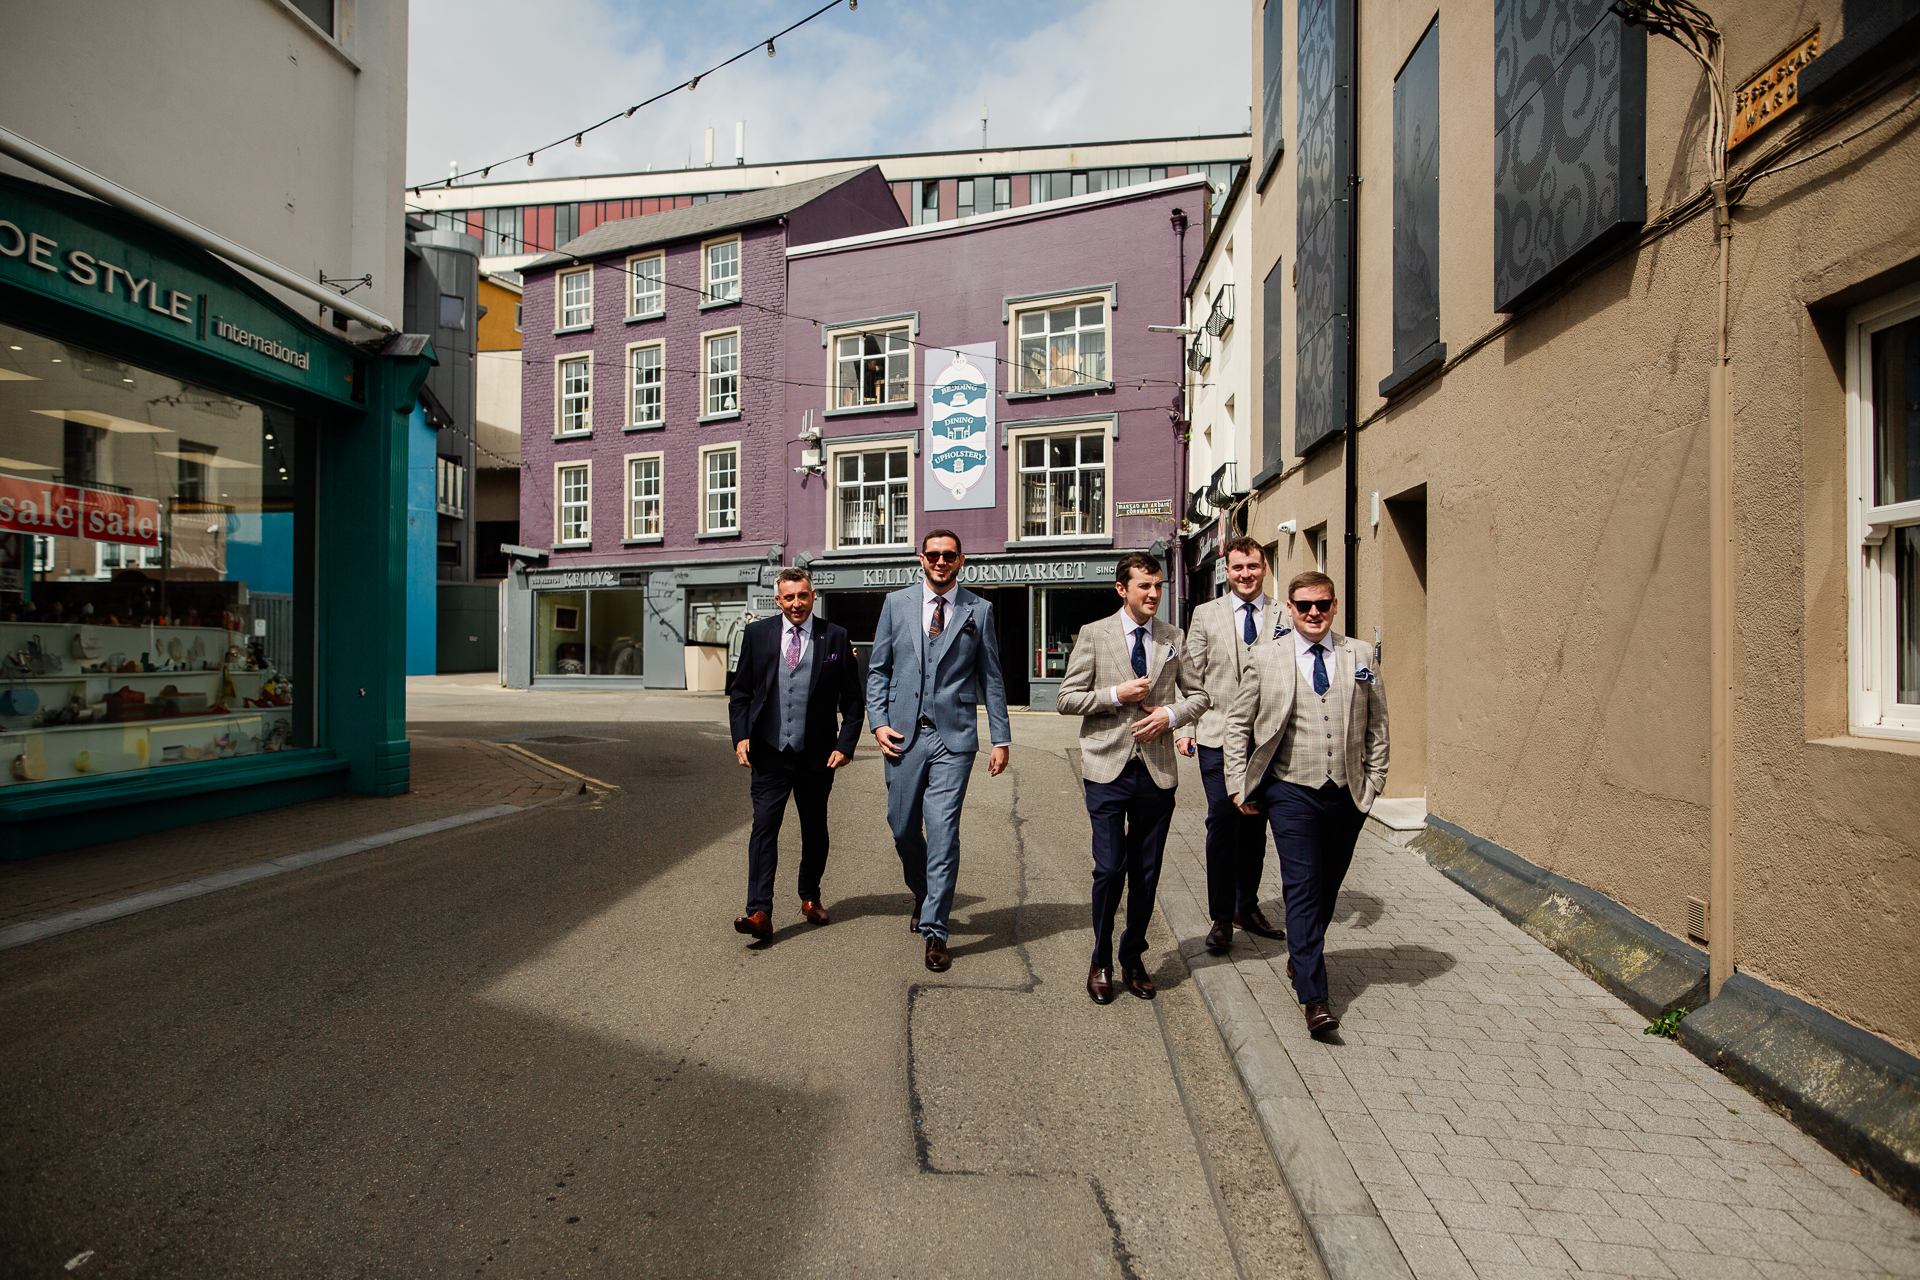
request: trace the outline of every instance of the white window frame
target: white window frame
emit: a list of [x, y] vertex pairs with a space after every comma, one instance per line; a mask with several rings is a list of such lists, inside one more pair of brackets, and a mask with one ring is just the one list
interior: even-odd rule
[[[828, 330], [827, 336], [828, 375], [827, 406], [829, 410], [879, 409], [889, 406], [904, 406], [914, 403], [914, 331], [911, 321]], [[904, 394], [899, 398], [869, 404], [858, 402], [850, 405], [841, 403], [841, 358], [839, 345], [843, 339], [862, 338], [870, 335], [891, 339], [898, 335], [905, 339], [905, 365]], [[855, 358], [856, 368], [859, 361], [870, 357], [860, 356]], [[889, 358], [894, 353], [886, 352], [882, 358]]]
[[[626, 349], [625, 368], [625, 428], [629, 430], [656, 429], [664, 426], [665, 412], [664, 344], [658, 341], [629, 344]], [[636, 374], [642, 352], [649, 352], [658, 358], [655, 366], [657, 399], [655, 416], [643, 420], [639, 415], [640, 405], [640, 385]]]
[[1875, 435], [1871, 358], [1874, 333], [1920, 316], [1920, 285], [1912, 286], [1856, 308], [1848, 315], [1847, 358], [1849, 609], [1849, 723], [1853, 735], [1920, 742], [1920, 704], [1897, 702], [1897, 637], [1894, 531], [1920, 524], [1920, 500], [1876, 506]]
[[[699, 452], [699, 473], [698, 477], [700, 534], [718, 536], [741, 533], [742, 462], [740, 442], [733, 441], [703, 446]], [[710, 520], [710, 495], [729, 491], [725, 489], [710, 489], [708, 483], [709, 458], [728, 453], [733, 454], [733, 525], [725, 526], [712, 524]]]
[[[665, 279], [664, 252], [636, 255], [626, 260], [629, 277], [628, 302], [628, 318], [637, 319], [654, 318], [665, 314], [664, 302], [666, 291]], [[641, 264], [652, 264], [658, 267], [659, 274], [655, 279], [657, 288], [651, 292], [657, 293], [657, 304], [650, 309], [643, 309], [641, 286], [644, 278], [641, 272]]]
[[[1066, 294], [1038, 300], [1022, 300], [1009, 314], [1009, 349], [1012, 355], [1011, 394], [1020, 395], [1058, 394], [1077, 389], [1103, 389], [1112, 385], [1115, 379], [1113, 340], [1114, 333], [1113, 316], [1115, 308], [1112, 289], [1103, 289], [1093, 292]], [[1030, 388], [1025, 381], [1026, 367], [1022, 346], [1023, 324], [1026, 317], [1072, 307], [1077, 308], [1095, 304], [1102, 306], [1102, 323], [1100, 327], [1104, 348], [1104, 372], [1101, 378], [1051, 383], [1051, 365], [1049, 361], [1049, 386]], [[1079, 343], [1076, 335], [1076, 372], [1079, 361]], [[1079, 327], [1076, 316], [1075, 334], [1089, 331]]]
[[[736, 327], [701, 333], [700, 340], [701, 379], [700, 386], [701, 420], [739, 416], [743, 388], [741, 371], [743, 364], [743, 343], [740, 329]], [[714, 373], [712, 345], [715, 341], [731, 337], [734, 341], [732, 379], [734, 408], [716, 407], [715, 378], [728, 376]]]
[[[555, 522], [553, 531], [555, 547], [590, 547], [592, 540], [592, 459], [555, 461], [553, 485]], [[565, 496], [565, 472], [578, 469], [585, 472], [585, 503], [568, 503]], [[567, 516], [568, 507], [577, 505], [584, 508], [581, 526], [585, 531], [585, 537], [568, 539], [563, 536], [568, 523]]]
[[[835, 549], [879, 550], [914, 546], [918, 495], [916, 481], [915, 437], [903, 436], [896, 438], [860, 440], [836, 444], [829, 442], [825, 451], [826, 475], [828, 486], [826, 546]], [[907, 503], [907, 528], [903, 540], [887, 543], [867, 543], [843, 542], [840, 535], [841, 521], [839, 461], [842, 457], [873, 452], [905, 452], [907, 459], [905, 482]]]
[[[625, 469], [626, 539], [630, 542], [661, 542], [664, 536], [664, 514], [665, 470], [663, 452], [633, 453], [625, 456]], [[653, 487], [654, 519], [658, 527], [654, 532], [644, 532], [640, 515], [642, 497], [639, 491], [636, 472], [641, 463], [654, 463]]]
[[[1112, 420], [1104, 415], [1081, 422], [1053, 423], [1043, 427], [1020, 430], [1009, 424], [1008, 443], [1008, 541], [1029, 544], [1081, 542], [1100, 540], [1112, 541], [1115, 525], [1113, 476], [1115, 440]], [[1062, 534], [1024, 535], [1024, 508], [1022, 455], [1025, 442], [1034, 439], [1050, 439], [1066, 436], [1078, 436], [1097, 434], [1103, 437], [1103, 527], [1100, 531]]]
[[[585, 438], [593, 433], [593, 355], [590, 350], [555, 354], [554, 360], [554, 438]], [[582, 428], [570, 431], [566, 429], [568, 392], [566, 388], [566, 366], [573, 361], [584, 361], [586, 370], [585, 402], [581, 407]]]
[[[556, 332], [566, 332], [590, 329], [593, 323], [593, 275], [591, 266], [561, 272], [556, 275]], [[585, 288], [585, 298], [570, 305], [566, 299], [568, 282], [584, 280]], [[584, 312], [584, 319], [570, 319], [570, 310]]]
[[[742, 291], [744, 256], [741, 237], [735, 235], [704, 242], [701, 246], [701, 285], [703, 304], [718, 304], [739, 302]], [[734, 274], [730, 277], [715, 277], [712, 271], [714, 251], [730, 245], [734, 248], [733, 260]], [[716, 294], [716, 280], [730, 281], [731, 292]]]

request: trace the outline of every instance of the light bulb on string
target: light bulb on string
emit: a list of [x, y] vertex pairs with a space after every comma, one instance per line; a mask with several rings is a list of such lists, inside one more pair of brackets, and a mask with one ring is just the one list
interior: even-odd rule
[[490, 166], [483, 169], [482, 174], [483, 180], [490, 175]]
[[582, 134], [576, 134], [575, 143], [576, 148], [582, 147], [583, 136], [583, 132]]
[[771, 38], [766, 44], [767, 54], [770, 58], [774, 57], [776, 52], [774, 42]]
[[528, 167], [532, 167], [534, 163], [534, 153], [530, 152], [527, 157], [527, 163]]

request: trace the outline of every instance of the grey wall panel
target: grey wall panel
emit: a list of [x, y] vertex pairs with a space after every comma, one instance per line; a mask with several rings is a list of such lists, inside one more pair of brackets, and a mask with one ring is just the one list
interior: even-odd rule
[[1296, 364], [1295, 454], [1304, 455], [1325, 439], [1340, 434], [1344, 427], [1350, 380], [1347, 374], [1347, 318], [1338, 315], [1327, 322], [1302, 345]]
[[1298, 0], [1298, 146], [1296, 205], [1296, 344], [1294, 453], [1303, 454], [1345, 427], [1351, 380], [1349, 330], [1352, 310], [1350, 256], [1353, 138], [1352, 56], [1354, 33], [1354, 0]]
[[1344, 272], [1337, 245], [1339, 227], [1337, 219], [1322, 217], [1297, 247], [1296, 269], [1296, 339], [1302, 344], [1321, 329], [1334, 315], [1343, 311]]
[[1436, 17], [1404, 65], [1394, 85], [1393, 272], [1393, 358], [1396, 371], [1440, 341], [1438, 281], [1439, 216], [1439, 23]]
[[1280, 471], [1287, 457], [1283, 433], [1284, 355], [1284, 309], [1287, 305], [1288, 274], [1285, 262], [1278, 259], [1262, 282], [1261, 443], [1262, 471], [1270, 473]]
[[1283, 38], [1283, 20], [1285, 0], [1266, 0], [1262, 18], [1262, 153], [1259, 183], [1264, 184], [1283, 148], [1282, 125], [1284, 47]]
[[1552, 79], [1555, 71], [1609, 11], [1610, 0], [1495, 0], [1495, 130], [1500, 130], [1520, 107]]

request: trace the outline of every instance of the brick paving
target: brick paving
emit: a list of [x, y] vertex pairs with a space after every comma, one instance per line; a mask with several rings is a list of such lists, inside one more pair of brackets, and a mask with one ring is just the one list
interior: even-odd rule
[[39, 919], [314, 848], [500, 804], [528, 807], [577, 793], [581, 781], [505, 745], [466, 739], [415, 736], [411, 739], [412, 791], [397, 797], [342, 795], [261, 812], [221, 819], [125, 840], [0, 865], [0, 926]]
[[[1322, 1044], [1308, 1036], [1285, 973], [1285, 946], [1236, 933], [1234, 961], [1418, 1280], [1499, 1280], [1554, 1276], [1717, 1277], [1920, 1276], [1920, 1220], [1760, 1102], [1672, 1042], [1643, 1034], [1645, 1020], [1554, 953], [1430, 867], [1420, 855], [1364, 834], [1327, 943], [1331, 990], [1344, 1044]], [[1160, 894], [1183, 894], [1204, 916], [1204, 808], [1184, 804], [1177, 814]], [[1270, 853], [1262, 899], [1278, 902], [1278, 875]]]

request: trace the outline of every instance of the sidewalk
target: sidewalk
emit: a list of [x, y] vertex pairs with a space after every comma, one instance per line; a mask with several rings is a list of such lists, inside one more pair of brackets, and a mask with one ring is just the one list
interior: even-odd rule
[[[1203, 807], [1178, 810], [1159, 896], [1239, 1068], [1331, 1276], [1408, 1274], [1423, 1280], [1486, 1280], [1518, 1276], [1755, 1277], [1920, 1275], [1920, 1219], [1674, 1042], [1643, 1034], [1644, 1018], [1408, 850], [1363, 834], [1328, 940], [1327, 957], [1342, 1045], [1309, 1038], [1284, 970], [1285, 947], [1237, 932], [1229, 957], [1206, 955]], [[1262, 898], [1277, 901], [1279, 881], [1270, 857]]]
[[412, 791], [394, 798], [344, 795], [0, 865], [0, 927], [61, 914], [301, 852], [500, 805], [524, 808], [576, 793], [580, 780], [505, 745], [473, 740], [416, 736], [411, 739]]

